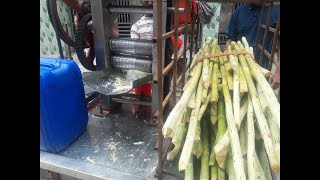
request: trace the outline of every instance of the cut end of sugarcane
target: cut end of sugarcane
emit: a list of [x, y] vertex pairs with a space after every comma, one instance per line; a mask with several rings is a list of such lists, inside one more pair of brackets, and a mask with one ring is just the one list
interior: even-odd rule
[[188, 165], [189, 164], [182, 161], [179, 161], [179, 171], [182, 171], [186, 169]]
[[171, 128], [169, 128], [163, 127], [163, 134], [166, 139], [166, 137], [170, 137], [170, 136], [172, 133], [173, 132]]
[[269, 160], [271, 168], [276, 174], [279, 174], [280, 172], [280, 164], [278, 159], [276, 155], [275, 154], [270, 156], [269, 155]]

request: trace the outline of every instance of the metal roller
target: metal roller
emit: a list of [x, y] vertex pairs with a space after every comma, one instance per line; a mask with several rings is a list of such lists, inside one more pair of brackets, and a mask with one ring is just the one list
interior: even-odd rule
[[115, 54], [124, 54], [137, 55], [152, 56], [152, 47], [153, 43], [152, 40], [146, 40], [123, 38], [114, 38], [110, 40], [110, 51]]
[[124, 70], [138, 70], [144, 72], [151, 73], [152, 71], [152, 60], [148, 58], [137, 57], [123, 56], [115, 55], [117, 56], [111, 56], [111, 62], [113, 67], [118, 68]]

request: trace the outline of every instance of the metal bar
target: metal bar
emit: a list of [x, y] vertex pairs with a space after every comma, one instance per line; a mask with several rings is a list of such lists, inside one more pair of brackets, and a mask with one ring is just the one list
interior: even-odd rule
[[[190, 60], [188, 66], [189, 67], [190, 67], [193, 57], [192, 58], [193, 52], [194, 36], [194, 29], [195, 21], [195, 17], [193, 12], [189, 12], [191, 13], [191, 30], [192, 28], [191, 33], [191, 37], [190, 52], [189, 50], [190, 54]], [[193, 7], [192, 8], [193, 10]]]
[[[171, 37], [172, 34], [174, 34], [174, 30], [170, 31], [166, 33], [165, 32], [162, 36], [163, 41], [164, 40], [170, 37]], [[178, 33], [181, 33], [185, 28], [185, 26], [178, 28]], [[189, 28], [191, 25], [192, 24], [188, 24], [187, 28]]]
[[[182, 75], [182, 86], [186, 85], [185, 84], [185, 80], [186, 66], [186, 52], [188, 48], [187, 46], [188, 36], [188, 29], [185, 28], [184, 39], [184, 45], [183, 58], [184, 56], [183, 60]], [[184, 15], [185, 13], [185, 21], [184, 25], [187, 26], [188, 22], [189, 5], [189, 0], [185, 0], [186, 7], [185, 11]], [[192, 28], [191, 30], [193, 30]]]
[[[71, 50], [70, 45], [68, 45], [69, 56], [70, 60], [73, 60]], [[68, 27], [66, 23], [65, 26], [67, 35], [68, 33], [69, 35], [68, 31]]]
[[108, 9], [109, 13], [135, 13], [144, 14], [142, 13], [147, 14], [153, 14], [153, 11], [152, 6], [143, 6], [145, 7], [141, 6], [114, 6], [106, 8]]
[[98, 97], [99, 93], [97, 92], [95, 92], [86, 98], [86, 102], [87, 104], [91, 101], [97, 97]]
[[177, 80], [176, 82], [176, 86], [179, 84], [182, 79], [183, 75], [182, 73]]
[[[111, 13], [130, 13], [149, 14], [153, 14], [153, 11], [152, 6], [112, 6], [108, 8], [108, 11]], [[174, 7], [167, 7], [168, 13], [174, 13]], [[184, 12], [184, 8], [179, 8], [179, 14], [185, 13]]]
[[[157, 65], [158, 93], [158, 104], [163, 101], [163, 91], [162, 72], [162, 43], [161, 38], [162, 40], [162, 0], [157, 0], [157, 7], [156, 14], [157, 12], [157, 17], [156, 22], [157, 20], [157, 27], [156, 25], [157, 31]], [[158, 144], [158, 179], [162, 179], [162, 161], [161, 163], [162, 155], [162, 136], [163, 116], [163, 110], [162, 105], [158, 105], [158, 111], [159, 113], [157, 117], [158, 123], [158, 138], [157, 136]]]
[[261, 10], [259, 23], [257, 33], [256, 40], [256, 44], [255, 48], [257, 48], [259, 42], [258, 41], [260, 33], [262, 20], [264, 11], [265, 7], [264, 9], [265, 4], [263, 2], [262, 4], [262, 9]]
[[62, 59], [64, 59], [64, 56], [61, 43], [60, 37], [58, 33], [56, 31], [56, 37], [59, 51], [60, 57]]
[[[169, 13], [173, 13], [174, 11], [174, 7], [168, 7], [167, 9]], [[179, 8], [178, 11], [179, 9], [179, 14], [185, 13], [184, 12], [184, 8]]]
[[272, 67], [272, 63], [274, 62], [274, 56], [276, 48], [277, 42], [278, 42], [278, 38], [280, 31], [279, 33], [280, 29], [280, 16], [279, 14], [277, 21], [277, 23], [274, 36], [273, 41], [271, 52], [271, 57], [268, 67], [268, 68], [270, 71]]
[[[276, 32], [276, 29], [271, 27], [270, 26], [268, 30], [274, 33]], [[266, 25], [265, 24], [261, 24], [261, 27], [265, 29], [266, 29]]]
[[[272, 14], [272, 10], [273, 4], [270, 4], [269, 7], [268, 14], [266, 22], [266, 28], [263, 39], [262, 44], [262, 49], [264, 49], [265, 41], [267, 37], [268, 33], [267, 29], [269, 28], [271, 15]], [[260, 53], [259, 64], [262, 65], [263, 55], [263, 53]], [[261, 21], [260, 22], [261, 24]]]
[[175, 1], [174, 4], [175, 8], [174, 15], [174, 41], [173, 48], [174, 54], [173, 77], [173, 105], [177, 104], [176, 103], [176, 91], [177, 73], [177, 67], [178, 49], [178, 29], [179, 23], [178, 25], [179, 16], [178, 11], [179, 5], [177, 1]]
[[195, 39], [196, 41], [195, 51], [198, 51], [198, 47], [199, 43], [198, 45], [199, 41], [199, 37], [200, 31], [199, 33], [200, 25], [200, 21], [198, 16], [197, 21], [197, 34]]
[[[168, 75], [168, 73], [173, 67], [174, 63], [172, 60], [163, 70], [163, 75], [164, 77], [167, 73]], [[183, 54], [184, 53], [182, 53], [178, 55], [177, 62], [180, 60]], [[188, 45], [187, 48], [184, 49], [184, 51], [187, 51], [191, 46], [192, 45]]]
[[150, 106], [153, 104], [150, 102], [138, 101], [132, 100], [128, 100], [120, 98], [112, 98], [112, 101], [126, 104], [142, 105], [145, 106]]
[[[271, 58], [271, 54], [265, 49], [263, 49], [263, 52], [266, 57], [270, 60]], [[262, 51], [262, 47], [261, 44], [258, 44], [258, 48]]]

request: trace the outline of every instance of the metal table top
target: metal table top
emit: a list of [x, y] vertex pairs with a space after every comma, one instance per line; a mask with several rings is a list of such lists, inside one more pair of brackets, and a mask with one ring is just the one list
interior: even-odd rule
[[[81, 179], [155, 179], [154, 175], [156, 170], [157, 162], [157, 152], [154, 148], [156, 143], [157, 131], [156, 127], [146, 125], [143, 120], [148, 118], [147, 115], [150, 115], [150, 112], [143, 113], [145, 117], [134, 118], [131, 114], [132, 105], [127, 105], [123, 104], [119, 110], [111, 113], [105, 118], [97, 117], [93, 115], [98, 109], [94, 109], [89, 115], [87, 130], [67, 148], [58, 154], [54, 154], [40, 151], [40, 168], [45, 169]], [[145, 108], [146, 111], [150, 111], [150, 108]]]

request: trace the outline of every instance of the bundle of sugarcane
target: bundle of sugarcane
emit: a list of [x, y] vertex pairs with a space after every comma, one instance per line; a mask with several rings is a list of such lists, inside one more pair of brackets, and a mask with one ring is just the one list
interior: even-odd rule
[[185, 170], [185, 179], [192, 179], [199, 174], [199, 179], [217, 179], [221, 180], [226, 178], [239, 180], [246, 179], [271, 179], [271, 170], [276, 174], [280, 173], [280, 105], [267, 79], [271, 73], [257, 64], [254, 59], [252, 49], [244, 37], [241, 42], [232, 42], [223, 53], [216, 41], [209, 37], [192, 61], [189, 80], [183, 88], [182, 96], [169, 115], [163, 127], [163, 136], [172, 138], [173, 148], [167, 155], [167, 160], [173, 160], [181, 152], [179, 160], [179, 171]]

